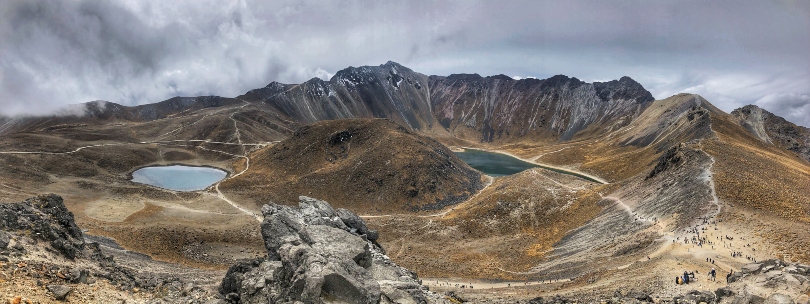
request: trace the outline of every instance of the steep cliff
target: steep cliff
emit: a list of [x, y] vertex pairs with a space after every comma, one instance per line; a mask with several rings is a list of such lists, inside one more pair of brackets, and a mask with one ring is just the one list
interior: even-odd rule
[[738, 119], [739, 124], [755, 135], [763, 141], [793, 152], [806, 161], [810, 161], [810, 129], [800, 126], [798, 126], [755, 105], [749, 105], [732, 111], [731, 114]]
[[240, 97], [248, 101], [261, 101], [267, 103], [295, 121], [304, 124], [325, 120], [352, 118], [387, 118], [413, 130], [425, 130], [433, 127], [433, 119], [427, 93], [427, 76], [415, 72], [397, 63], [389, 61], [385, 64], [378, 66], [351, 67], [337, 72], [328, 82], [316, 77], [298, 85], [287, 85], [274, 82], [263, 88], [251, 91]]
[[654, 99], [650, 93], [629, 77], [603, 83], [585, 83], [575, 78], [559, 75], [546, 79], [529, 79], [515, 80], [503, 75], [484, 77], [474, 74], [458, 74], [445, 77], [430, 76], [430, 93], [433, 110], [441, 125], [457, 136], [488, 142], [508, 142], [524, 138], [557, 141], [568, 141], [578, 135], [599, 134], [623, 127], [640, 114]]

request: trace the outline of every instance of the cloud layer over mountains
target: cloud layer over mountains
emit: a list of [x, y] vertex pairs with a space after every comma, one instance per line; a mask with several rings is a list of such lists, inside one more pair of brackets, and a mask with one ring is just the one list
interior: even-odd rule
[[751, 102], [799, 124], [810, 126], [810, 19], [810, 1], [638, 1], [525, 1], [521, 2], [429, 1], [254, 1], [75, 1], [13, 0], [0, 2], [0, 113], [8, 115], [23, 113], [43, 113], [69, 104], [101, 99], [129, 105], [157, 102], [173, 96], [215, 95], [235, 96], [273, 81], [296, 83], [315, 77], [327, 78], [340, 69], [350, 66], [374, 65], [393, 60], [422, 73], [444, 75], [453, 73], [506, 74], [512, 76], [545, 78], [560, 73], [592, 82], [632, 76], [660, 99], [681, 92], [699, 93], [727, 112]]

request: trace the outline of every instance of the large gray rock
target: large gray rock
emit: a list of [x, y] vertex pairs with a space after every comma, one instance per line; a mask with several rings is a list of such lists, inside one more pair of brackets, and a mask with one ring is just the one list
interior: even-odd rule
[[708, 291], [703, 291], [693, 290], [682, 296], [675, 296], [675, 303], [716, 303], [716, 297], [715, 293]]
[[770, 296], [766, 299], [764, 303], [767, 304], [793, 304], [795, 303], [793, 299], [789, 296], [784, 294], [776, 293]]
[[810, 290], [810, 278], [805, 270], [807, 265], [791, 263], [779, 260], [772, 259], [756, 263], [748, 264], [743, 266], [740, 271], [734, 273], [729, 280], [729, 285], [716, 291], [719, 300], [724, 297], [723, 302], [731, 301], [733, 303], [785, 303], [805, 302], [795, 300], [806, 296]]
[[0, 250], [3, 250], [7, 248], [10, 243], [11, 240], [9, 234], [3, 231], [0, 231]]
[[220, 285], [220, 292], [229, 302], [236, 303], [379, 303], [441, 303], [446, 301], [421, 286], [415, 274], [393, 263], [372, 240], [369, 236], [373, 231], [368, 228], [359, 216], [344, 209], [335, 210], [327, 202], [306, 197], [300, 197], [299, 208], [269, 204], [262, 208], [264, 219], [260, 226], [268, 256], [263, 259], [241, 262], [231, 267]]
[[763, 304], [765, 300], [765, 299], [757, 295], [749, 294], [745, 294], [740, 296], [736, 297], [732, 303], [735, 304]]
[[81, 230], [75, 223], [73, 215], [65, 206], [61, 197], [53, 194], [36, 196], [20, 203], [0, 204], [0, 229], [29, 231], [34, 238], [49, 241], [51, 246], [68, 258], [72, 259], [82, 254], [85, 244]]
[[48, 285], [46, 288], [53, 294], [55, 299], [60, 301], [65, 300], [68, 294], [73, 290], [71, 287], [63, 285]]

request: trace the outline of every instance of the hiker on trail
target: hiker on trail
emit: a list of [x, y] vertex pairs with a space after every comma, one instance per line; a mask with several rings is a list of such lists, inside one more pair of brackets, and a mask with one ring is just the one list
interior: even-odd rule
[[684, 284], [688, 284], [689, 282], [689, 276], [688, 272], [684, 271], [683, 276], [683, 280]]
[[730, 278], [732, 275], [733, 274], [733, 270], [732, 270], [727, 274], [726, 279], [728, 285]]
[[715, 268], [711, 268], [713, 269], [711, 270], [710, 274], [712, 281], [715, 281], [716, 277], [716, 272]]

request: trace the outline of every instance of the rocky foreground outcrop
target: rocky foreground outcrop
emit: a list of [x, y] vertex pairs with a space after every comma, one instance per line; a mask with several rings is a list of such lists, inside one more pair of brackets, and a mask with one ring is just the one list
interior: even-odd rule
[[[119, 261], [106, 251], [106, 245], [87, 241], [82, 231], [75, 223], [73, 214], [68, 210], [60, 196], [49, 194], [31, 198], [22, 202], [0, 203], [0, 283], [10, 281], [15, 284], [0, 284], [0, 302], [11, 296], [9, 303], [33, 302], [38, 303], [49, 303], [55, 300], [84, 303], [90, 302], [109, 303], [122, 301], [157, 303], [203, 303], [213, 299], [213, 294], [198, 287], [179, 277], [179, 267], [156, 270], [153, 266], [158, 263], [161, 268], [165, 263], [156, 262], [143, 255], [137, 255], [140, 261], [151, 266], [134, 268], [122, 265]], [[197, 274], [210, 274], [200, 270]], [[183, 269], [186, 273], [196, 271]]]
[[429, 291], [421, 283], [416, 274], [392, 262], [376, 242], [377, 232], [370, 230], [359, 216], [345, 209], [333, 209], [327, 202], [302, 196], [298, 208], [273, 204], [266, 205], [261, 209], [264, 217], [261, 227], [268, 257], [239, 263], [231, 267], [221, 283], [220, 291], [230, 303], [446, 303], [443, 298]]

